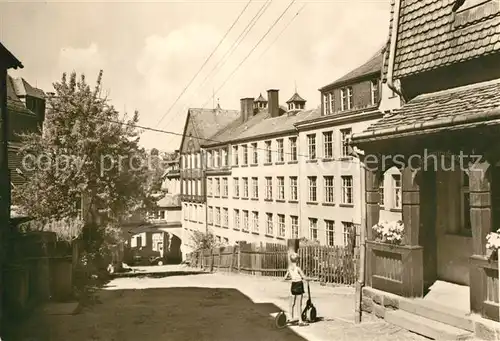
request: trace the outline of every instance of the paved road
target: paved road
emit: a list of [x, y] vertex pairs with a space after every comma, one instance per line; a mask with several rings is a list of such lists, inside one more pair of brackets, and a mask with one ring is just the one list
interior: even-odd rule
[[[116, 341], [138, 340], [143, 341], [170, 340], [174, 341], [204, 340], [208, 341], [261, 340], [319, 340], [424, 340], [424, 338], [377, 320], [372, 319], [360, 325], [353, 324], [353, 289], [325, 287], [314, 284], [311, 288], [314, 302], [318, 309], [318, 313], [324, 320], [306, 327], [295, 327], [279, 330], [274, 327], [272, 315], [282, 309], [286, 309], [289, 284], [280, 280], [240, 275], [216, 274], [180, 275], [181, 267], [161, 267], [173, 276], [155, 277], [116, 278], [98, 294], [100, 303], [84, 310], [77, 315], [34, 317], [20, 330], [16, 339], [20, 341], [81, 341], [95, 340]], [[155, 273], [159, 268], [146, 270]]]

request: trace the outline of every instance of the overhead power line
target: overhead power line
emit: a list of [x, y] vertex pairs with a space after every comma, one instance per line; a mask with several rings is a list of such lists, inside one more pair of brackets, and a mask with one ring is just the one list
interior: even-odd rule
[[[196, 93], [204, 86], [209, 78], [213, 76], [214, 77], [218, 74], [216, 71], [222, 67], [228, 59], [234, 52], [237, 48], [245, 39], [249, 33], [267, 10], [272, 1], [273, 0], [267, 0], [260, 8], [233, 43], [232, 45], [225, 53], [197, 88]], [[164, 127], [168, 126], [176, 116], [173, 116], [168, 123]], [[188, 110], [189, 104], [183, 107], [182, 111]], [[182, 115], [182, 112], [178, 113]]]
[[250, 4], [254, 0], [249, 0], [245, 7], [242, 10], [233, 23], [226, 32], [225, 34], [211, 53], [206, 59], [200, 68], [195, 74], [189, 82], [184, 88], [176, 99], [169, 108], [166, 113], [165, 113], [157, 124], [159, 125], [163, 120], [167, 116], [178, 101], [191, 85], [196, 78], [223, 42], [227, 36], [231, 31], [237, 23]]
[[[292, 0], [288, 6], [274, 22], [268, 30], [257, 43], [250, 51], [247, 55], [234, 70], [226, 79], [223, 83], [215, 92], [216, 95], [226, 84], [239, 69], [242, 65], [250, 56], [260, 44], [267, 36], [276, 25], [286, 13], [295, 2], [297, 0]], [[210, 99], [203, 105], [203, 109], [206, 106]]]
[[302, 10], [306, 7], [307, 3], [304, 3], [303, 5], [298, 11], [284, 27], [281, 31], [273, 41], [259, 56], [256, 60], [256, 62], [260, 60], [267, 52], [277, 41], [283, 34], [292, 23], [299, 15]]

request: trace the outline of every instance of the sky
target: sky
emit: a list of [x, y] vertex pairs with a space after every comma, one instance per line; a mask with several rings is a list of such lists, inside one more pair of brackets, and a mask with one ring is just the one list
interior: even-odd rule
[[[240, 98], [265, 96], [268, 89], [279, 89], [279, 101], [284, 104], [296, 90], [307, 102], [306, 107], [315, 109], [320, 103], [319, 88], [334, 81], [370, 58], [387, 41], [389, 24], [389, 0], [260, 0], [192, 1], [172, 0], [143, 2], [121, 1], [58, 1], [0, 2], [0, 41], [24, 64], [24, 69], [8, 72], [15, 77], [23, 77], [31, 84], [47, 92], [53, 91], [53, 83], [61, 79], [63, 72], [83, 74], [92, 86], [100, 70], [103, 69], [103, 87], [111, 102], [119, 112], [131, 115], [135, 110], [139, 111], [141, 125], [174, 133], [142, 132], [141, 143], [144, 147], [171, 151], [179, 148], [188, 107], [211, 108], [218, 103], [224, 109], [240, 109]], [[261, 15], [241, 41], [242, 33], [260, 10]]]

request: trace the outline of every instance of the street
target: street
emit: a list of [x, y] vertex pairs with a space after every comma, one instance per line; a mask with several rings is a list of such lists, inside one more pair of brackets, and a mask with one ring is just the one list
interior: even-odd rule
[[[18, 331], [15, 339], [21, 341], [110, 340], [215, 340], [414, 340], [426, 339], [368, 316], [360, 326], [353, 323], [354, 299], [354, 289], [346, 287], [325, 287], [315, 283], [311, 284], [311, 294], [319, 316], [323, 320], [305, 327], [294, 326], [286, 329], [276, 329], [272, 315], [288, 306], [289, 283], [276, 279], [230, 274], [191, 274], [193, 269], [176, 266], [142, 268], [143, 276], [115, 278], [102, 290], [98, 292], [98, 303], [81, 311], [75, 315], [35, 315]], [[163, 276], [158, 275], [158, 271], [164, 271]], [[148, 278], [147, 271], [152, 273]]]

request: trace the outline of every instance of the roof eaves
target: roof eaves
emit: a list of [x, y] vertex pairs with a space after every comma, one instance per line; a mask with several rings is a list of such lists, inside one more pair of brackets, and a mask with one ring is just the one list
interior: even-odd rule
[[317, 90], [321, 92], [330, 90], [334, 88], [340, 87], [352, 84], [361, 80], [371, 78], [376, 75], [381, 75], [382, 70], [378, 70], [376, 71], [360, 75], [352, 78], [334, 82], [320, 88]]
[[0, 44], [0, 60], [5, 63], [4, 67], [7, 69], [14, 68], [12, 69], [22, 68], [24, 67], [20, 61], [1, 43]]

